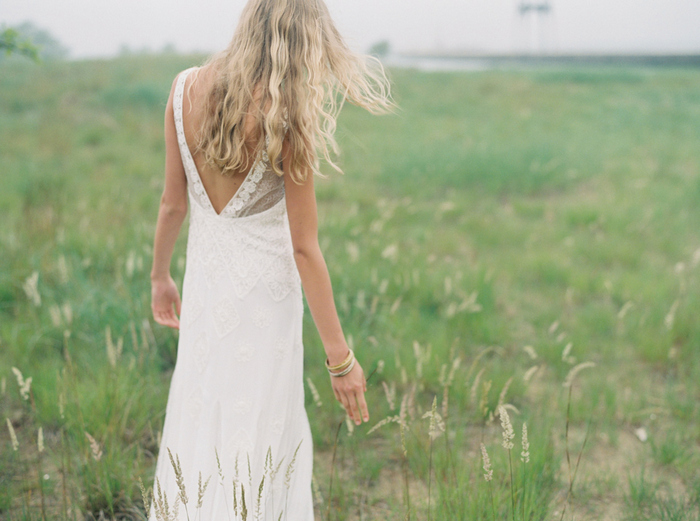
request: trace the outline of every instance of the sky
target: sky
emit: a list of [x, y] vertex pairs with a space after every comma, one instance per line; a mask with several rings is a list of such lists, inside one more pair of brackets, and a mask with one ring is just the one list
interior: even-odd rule
[[[523, 20], [517, 14], [517, 0], [328, 0], [327, 4], [339, 28], [354, 49], [364, 51], [377, 41], [388, 40], [394, 52], [470, 52], [503, 53], [542, 49], [549, 52], [580, 53], [677, 53], [700, 52], [700, 0], [551, 0], [551, 15], [538, 19], [531, 15]], [[27, 21], [48, 30], [69, 49], [71, 58], [109, 57], [123, 49], [157, 51], [171, 43], [180, 53], [193, 51], [209, 53], [225, 47], [230, 39], [244, 4], [244, 0], [0, 0], [0, 24], [14, 25]]]

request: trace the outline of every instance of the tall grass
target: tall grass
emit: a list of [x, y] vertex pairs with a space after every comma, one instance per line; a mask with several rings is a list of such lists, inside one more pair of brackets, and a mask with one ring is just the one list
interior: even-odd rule
[[[366, 371], [377, 370], [368, 384], [371, 424], [354, 427], [335, 404], [322, 362], [324, 353], [308, 313], [305, 320], [306, 376], [318, 391], [318, 408], [309, 389], [307, 401], [315, 448], [314, 486], [318, 519], [605, 519], [697, 519], [700, 484], [697, 474], [700, 427], [697, 405], [700, 377], [699, 279], [700, 127], [699, 71], [630, 69], [457, 73], [392, 72], [401, 113], [376, 119], [351, 106], [341, 115], [339, 132], [346, 175], [318, 181], [320, 234], [344, 326]], [[142, 519], [146, 511], [138, 478], [150, 489], [170, 377], [176, 358], [176, 334], [150, 322], [148, 270], [163, 167], [162, 117], [174, 75], [200, 58], [164, 56], [41, 65], [10, 63], [0, 65], [0, 417], [0, 519]], [[500, 407], [507, 411], [515, 437], [511, 449], [501, 447]], [[176, 247], [172, 275], [183, 277], [185, 234]], [[247, 511], [253, 516], [256, 498], [245, 497]], [[526, 423], [529, 448], [521, 445]]]

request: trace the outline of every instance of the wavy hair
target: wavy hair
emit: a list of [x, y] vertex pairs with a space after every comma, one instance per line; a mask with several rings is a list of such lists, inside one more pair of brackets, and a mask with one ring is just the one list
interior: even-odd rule
[[290, 175], [296, 183], [304, 182], [309, 172], [320, 175], [318, 158], [323, 157], [335, 170], [343, 172], [330, 156], [339, 153], [334, 136], [337, 117], [346, 99], [374, 114], [390, 112], [395, 106], [391, 98], [390, 85], [381, 63], [375, 58], [354, 53], [349, 49], [336, 28], [323, 0], [249, 0], [244, 9], [231, 42], [226, 49], [212, 56], [206, 63], [214, 70], [214, 80], [206, 99], [206, 113], [198, 137], [197, 149], [202, 151], [206, 162], [220, 169], [224, 175], [230, 175], [245, 168], [251, 163], [250, 151], [246, 145], [244, 122], [248, 113], [255, 117], [257, 141], [255, 158], [265, 146], [264, 136], [270, 137], [267, 151], [272, 167], [277, 175], [284, 175], [281, 166], [282, 144], [285, 138], [289, 141]]

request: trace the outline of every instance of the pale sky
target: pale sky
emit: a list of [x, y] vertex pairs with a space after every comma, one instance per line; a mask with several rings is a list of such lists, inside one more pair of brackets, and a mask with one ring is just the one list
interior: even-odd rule
[[[543, 44], [549, 51], [572, 52], [700, 52], [700, 0], [552, 0], [552, 15], [539, 27], [519, 21], [516, 12], [517, 0], [326, 0], [341, 31], [354, 49], [365, 50], [373, 43], [387, 39], [395, 51], [453, 51], [510, 52]], [[157, 50], [172, 43], [178, 51], [215, 51], [226, 46], [233, 32], [239, 14], [245, 2], [241, 0], [0, 0], [0, 24], [14, 25], [28, 20], [49, 31], [70, 49], [73, 58], [110, 56], [116, 54], [123, 44], [134, 50], [144, 49]]]

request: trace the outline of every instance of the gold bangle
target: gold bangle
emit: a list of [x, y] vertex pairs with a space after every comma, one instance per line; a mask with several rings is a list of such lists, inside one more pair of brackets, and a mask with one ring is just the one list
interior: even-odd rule
[[353, 358], [347, 368], [339, 372], [333, 372], [329, 371], [330, 375], [333, 377], [341, 377], [346, 375], [353, 369], [356, 362], [356, 358]]
[[349, 349], [349, 353], [343, 362], [335, 366], [331, 366], [330, 367], [328, 357], [325, 362], [326, 367], [329, 371], [336, 372], [341, 371], [349, 365], [354, 357], [354, 353], [353, 353], [352, 349]]

